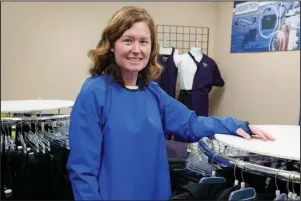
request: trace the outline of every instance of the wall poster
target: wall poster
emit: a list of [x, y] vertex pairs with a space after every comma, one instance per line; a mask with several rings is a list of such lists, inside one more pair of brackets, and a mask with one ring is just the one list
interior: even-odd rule
[[286, 51], [296, 50], [300, 50], [300, 1], [289, 2], [287, 1], [275, 1], [271, 2], [263, 1], [235, 1], [233, 9], [232, 27], [231, 40], [231, 53], [252, 52]]

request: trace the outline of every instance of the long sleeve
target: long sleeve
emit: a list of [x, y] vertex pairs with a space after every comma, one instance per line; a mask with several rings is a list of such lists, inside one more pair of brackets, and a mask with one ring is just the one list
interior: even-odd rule
[[83, 88], [77, 97], [73, 108], [71, 112], [70, 121], [69, 133], [70, 153], [67, 165], [67, 168], [72, 186], [75, 201], [76, 200], [101, 200], [99, 192], [98, 176], [101, 160], [102, 141], [103, 139], [100, 127], [100, 117], [101, 111], [96, 96], [92, 90], [87, 88]]
[[230, 117], [209, 117], [197, 116], [195, 112], [190, 110], [184, 105], [178, 101], [167, 96], [165, 92], [159, 89], [160, 99], [162, 107], [162, 117], [164, 132], [171, 133], [177, 137], [181, 138], [188, 142], [194, 142], [198, 141], [202, 137], [206, 137], [214, 135], [216, 133], [236, 135], [236, 130], [241, 127], [243, 129], [248, 133], [248, 130], [246, 122]]

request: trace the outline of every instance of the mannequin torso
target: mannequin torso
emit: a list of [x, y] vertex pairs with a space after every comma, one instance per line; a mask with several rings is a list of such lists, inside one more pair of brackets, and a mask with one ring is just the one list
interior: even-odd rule
[[[196, 72], [197, 68], [197, 65], [188, 53], [186, 53], [182, 55], [179, 63], [177, 66], [179, 71], [180, 84], [180, 88], [183, 90], [191, 90], [193, 85], [194, 76]], [[198, 63], [199, 62], [200, 62], [203, 57], [203, 55], [201, 51], [201, 48], [192, 47], [190, 50], [190, 53], [194, 56]]]
[[200, 62], [203, 56], [201, 49], [202, 48], [192, 47], [190, 50], [190, 52], [195, 58], [197, 62]]

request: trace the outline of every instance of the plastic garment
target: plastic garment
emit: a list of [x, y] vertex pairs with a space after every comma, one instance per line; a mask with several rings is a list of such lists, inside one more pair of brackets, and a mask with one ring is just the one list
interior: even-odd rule
[[128, 89], [117, 83], [109, 76], [101, 75], [87, 78], [77, 97], [71, 113], [69, 133], [70, 153], [67, 166], [75, 200], [167, 200], [171, 194], [170, 180], [166, 146], [164, 133], [172, 133], [190, 142], [195, 142], [204, 136], [211, 136], [215, 133], [235, 134], [236, 130], [241, 127], [247, 131], [245, 122], [232, 118], [202, 117], [197, 117], [195, 112], [189, 110], [181, 103], [171, 97], [159, 87], [157, 83], [152, 82], [142, 89], [134, 90]]

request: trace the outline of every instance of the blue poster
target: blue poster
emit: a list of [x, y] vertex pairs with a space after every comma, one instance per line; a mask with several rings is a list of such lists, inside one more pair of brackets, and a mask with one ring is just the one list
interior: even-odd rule
[[231, 53], [252, 52], [284, 51], [300, 50], [300, 1], [290, 2], [285, 1], [263, 2], [258, 1], [254, 2], [246, 1], [235, 1], [234, 3], [232, 23], [231, 44]]

